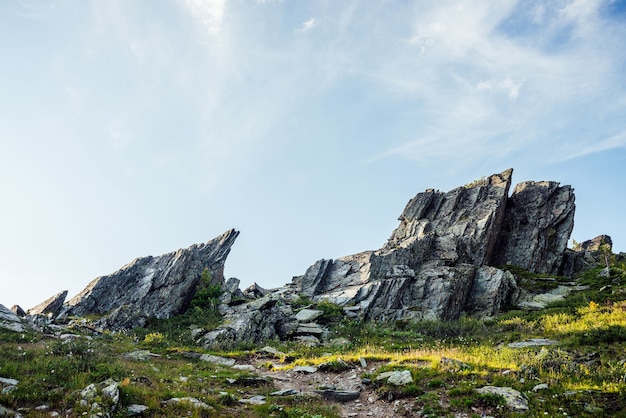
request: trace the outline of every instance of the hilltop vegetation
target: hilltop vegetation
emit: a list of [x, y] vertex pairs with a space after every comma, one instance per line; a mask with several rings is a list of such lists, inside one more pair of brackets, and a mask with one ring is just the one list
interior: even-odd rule
[[[615, 263], [608, 271], [599, 266], [583, 273], [577, 280], [588, 288], [536, 312], [513, 310], [482, 320], [466, 317], [456, 321], [398, 321], [391, 323], [365, 323], [344, 317], [343, 310], [325, 302], [313, 307], [305, 297], [293, 306], [320, 308], [331, 334], [324, 346], [309, 346], [301, 342], [266, 341], [271, 348], [246, 344], [210, 352], [193, 342], [192, 329], [198, 326], [213, 326], [220, 319], [214, 304], [220, 292], [208, 283], [186, 314], [169, 320], [149, 322], [148, 327], [126, 333], [94, 332], [85, 319], [64, 330], [47, 329], [47, 333], [0, 331], [0, 375], [3, 379], [0, 405], [26, 416], [126, 416], [139, 405], [146, 408], [140, 416], [251, 417], [340, 417], [352, 410], [353, 416], [365, 416], [370, 409], [385, 408], [395, 416], [467, 417], [624, 416], [626, 407], [626, 271]], [[356, 375], [353, 380], [362, 386], [360, 400], [344, 403], [327, 400], [314, 392], [326, 378], [342, 384], [347, 372]], [[486, 386], [507, 387], [517, 390], [527, 398], [528, 412], [517, 412], [507, 407], [502, 396], [478, 393], [475, 389]], [[271, 377], [292, 376], [289, 384], [297, 387], [302, 375], [294, 371], [299, 366], [316, 366], [317, 382], [310, 380], [293, 395], [275, 394], [284, 383]], [[394, 370], [409, 372], [412, 382], [397, 386], [377, 377]], [[552, 340], [559, 344], [514, 348], [510, 343], [536, 338]], [[240, 368], [213, 363], [207, 353], [236, 361]], [[84, 392], [91, 384], [95, 385], [92, 396]], [[534, 280], [527, 273], [523, 280]]]

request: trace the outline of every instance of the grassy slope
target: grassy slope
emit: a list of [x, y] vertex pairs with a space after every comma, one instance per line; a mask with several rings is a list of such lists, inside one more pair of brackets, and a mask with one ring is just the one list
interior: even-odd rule
[[[333, 337], [345, 336], [353, 343], [347, 347], [307, 347], [291, 342], [268, 342], [293, 360], [284, 367], [335, 361], [358, 362], [360, 357], [370, 361], [383, 361], [385, 365], [371, 375], [362, 376], [373, 380], [382, 370], [409, 369], [416, 383], [400, 389], [375, 383], [377, 392], [386, 399], [409, 398], [411, 407], [406, 413], [433, 416], [453, 416], [456, 412], [478, 417], [484, 411], [493, 416], [518, 416], [503, 407], [501, 398], [476, 394], [473, 389], [486, 385], [509, 386], [526, 394], [531, 405], [526, 417], [575, 416], [579, 417], [626, 416], [626, 271], [614, 267], [610, 278], [598, 277], [599, 268], [588, 272], [578, 280], [591, 287], [541, 312], [510, 311], [488, 321], [480, 321], [468, 318], [452, 322], [400, 322], [386, 326], [366, 325], [347, 320], [333, 306], [323, 306]], [[79, 417], [90, 408], [79, 404], [79, 392], [89, 384], [111, 379], [120, 382], [120, 405], [114, 416], [125, 416], [125, 408], [132, 403], [147, 405], [150, 409], [142, 416], [211, 416], [337, 417], [336, 405], [311, 397], [271, 398], [265, 406], [245, 406], [235, 400], [255, 394], [269, 395], [274, 389], [270, 383], [262, 383], [251, 389], [245, 379], [247, 373], [200, 361], [188, 355], [190, 351], [205, 352], [189, 339], [188, 324], [203, 321], [208, 327], [215, 323], [214, 312], [195, 309], [186, 317], [152, 325], [153, 329], [137, 331], [134, 335], [107, 334], [84, 337], [66, 342], [39, 334], [0, 331], [0, 376], [20, 380], [15, 390], [0, 395], [0, 404], [12, 409], [29, 408], [27, 416], [50, 417], [50, 410]], [[556, 339], [561, 343], [557, 347], [512, 349], [506, 343], [535, 337]], [[164, 399], [193, 396], [210, 405], [209, 409], [195, 409], [187, 405], [165, 405]], [[146, 361], [125, 360], [122, 353], [144, 348], [161, 355]], [[243, 359], [255, 355], [255, 347], [244, 346], [216, 354]], [[535, 392], [533, 387], [546, 382], [548, 389]], [[48, 405], [48, 410], [39, 412], [32, 409], [43, 404]]]

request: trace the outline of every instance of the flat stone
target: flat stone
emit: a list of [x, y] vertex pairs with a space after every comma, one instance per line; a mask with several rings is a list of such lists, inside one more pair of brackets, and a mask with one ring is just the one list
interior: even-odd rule
[[323, 315], [323, 311], [319, 310], [311, 309], [303, 309], [297, 313], [295, 317], [298, 321], [303, 322], [309, 322], [313, 321]]
[[135, 350], [137, 351], [128, 352], [123, 354], [123, 357], [130, 360], [141, 361], [145, 361], [151, 358], [156, 357], [160, 357], [160, 355], [149, 352], [151, 351], [145, 350]]
[[273, 347], [269, 346], [265, 346], [256, 352], [261, 353], [262, 353], [274, 355], [274, 356], [279, 357], [285, 356], [285, 353], [282, 352]]
[[234, 369], [244, 371], [254, 371], [257, 369], [252, 365], [249, 364], [239, 365], [236, 364], [231, 367]]
[[134, 416], [142, 414], [144, 412], [149, 409], [148, 406], [144, 405], [136, 404], [132, 404], [128, 406], [126, 415], [129, 416]]
[[266, 397], [261, 395], [257, 395], [246, 399], [240, 399], [239, 402], [241, 403], [253, 405], [262, 405], [266, 404], [265, 398]]
[[302, 323], [297, 327], [296, 332], [297, 334], [306, 335], [313, 335], [320, 338], [323, 334], [327, 331], [315, 323]]
[[386, 372], [381, 373], [376, 377], [376, 381], [380, 381], [385, 380], [394, 373], [392, 372], [394, 371], [388, 371]]
[[549, 388], [548, 384], [542, 383], [544, 384], [539, 384], [533, 387], [533, 392], [538, 392], [536, 391], [545, 390]]
[[18, 385], [19, 381], [15, 379], [0, 377], [0, 384], [3, 385], [9, 385], [14, 386]]
[[277, 391], [271, 393], [270, 395], [273, 396], [288, 396], [295, 395], [299, 393], [299, 391], [295, 389], [285, 389]]
[[503, 397], [507, 405], [511, 410], [519, 412], [527, 411], [529, 408], [528, 401], [522, 393], [516, 390], [509, 387], [484, 386], [484, 387], [475, 389], [476, 392], [483, 394], [490, 394], [499, 395]]
[[292, 370], [295, 372], [311, 374], [317, 372], [317, 367], [311, 366], [295, 366]]
[[387, 383], [397, 386], [404, 386], [413, 383], [413, 379], [410, 370], [404, 370], [402, 371], [395, 371], [391, 373], [387, 380]]
[[315, 390], [314, 392], [319, 394], [325, 399], [340, 402], [347, 402], [357, 400], [360, 396], [360, 392], [356, 391], [349, 391], [339, 390], [327, 389], [325, 390]]
[[510, 343], [507, 347], [516, 348], [537, 347], [542, 346], [546, 346], [555, 345], [559, 343], [558, 341], [548, 339], [540, 338], [530, 339], [522, 341]]
[[166, 403], [171, 404], [176, 404], [185, 403], [190, 405], [195, 408], [200, 409], [212, 409], [212, 407], [196, 398], [192, 397], [182, 397], [180, 398], [170, 398], [170, 399], [166, 401]]
[[211, 363], [230, 367], [234, 365], [235, 365], [236, 361], [233, 359], [229, 359], [224, 357], [213, 355], [207, 354], [203, 354], [200, 358], [200, 360]]

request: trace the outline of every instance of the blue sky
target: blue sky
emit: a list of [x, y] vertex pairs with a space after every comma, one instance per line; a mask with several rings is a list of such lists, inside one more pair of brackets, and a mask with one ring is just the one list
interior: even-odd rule
[[623, 221], [626, 145], [626, 1], [397, 1], [161, 0], [109, 1], [63, 0], [41, 1], [0, 1], [0, 191], [0, 303], [28, 308], [64, 289], [75, 295], [97, 276], [110, 273], [138, 256], [161, 254], [211, 239], [232, 227], [242, 231], [226, 264], [226, 275], [240, 278], [243, 287], [255, 282], [267, 288], [282, 285], [320, 258], [332, 258], [381, 247], [397, 224], [397, 218], [410, 198], [429, 187], [447, 190], [513, 166], [514, 182], [551, 179], [575, 187], [578, 208], [573, 236], [578, 242], [603, 233], [612, 235], [616, 251], [626, 251], [626, 228]]

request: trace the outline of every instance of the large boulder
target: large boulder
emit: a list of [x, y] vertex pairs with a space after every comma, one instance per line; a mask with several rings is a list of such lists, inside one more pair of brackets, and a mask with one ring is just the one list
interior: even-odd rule
[[204, 244], [197, 244], [185, 249], [155, 257], [149, 256], [136, 259], [110, 275], [98, 277], [89, 284], [83, 291], [66, 303], [60, 315], [61, 317], [94, 315], [103, 315], [99, 323], [102, 327], [114, 329], [127, 329], [144, 325], [148, 318], [165, 319], [185, 311], [192, 300], [204, 269], [209, 269], [212, 283], [224, 283], [224, 264], [231, 248], [240, 232], [234, 230], [230, 230], [220, 236]]
[[534, 273], [558, 274], [562, 271], [563, 257], [574, 224], [575, 200], [573, 189], [569, 186], [559, 187], [559, 183], [550, 181], [535, 182], [530, 181], [517, 184], [506, 206], [506, 215], [498, 239], [496, 252], [491, 261], [491, 265], [498, 266], [508, 264], [512, 264]]

